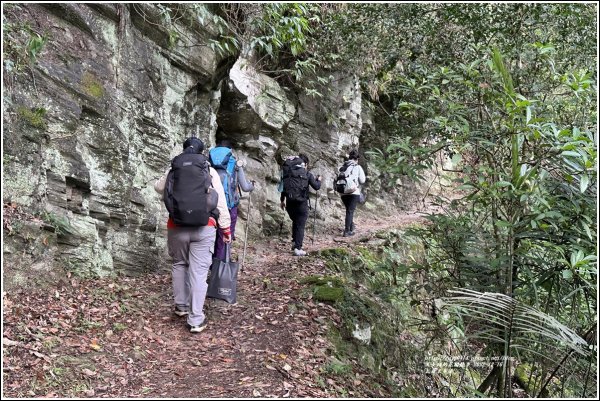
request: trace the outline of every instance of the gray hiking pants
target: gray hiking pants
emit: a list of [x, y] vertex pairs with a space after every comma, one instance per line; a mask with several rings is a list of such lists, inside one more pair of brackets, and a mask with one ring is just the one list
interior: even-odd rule
[[175, 305], [189, 312], [187, 321], [189, 325], [194, 326], [200, 325], [205, 319], [203, 308], [207, 291], [207, 275], [211, 265], [216, 233], [216, 227], [204, 226], [202, 227], [176, 227], [168, 230], [168, 245], [169, 255], [173, 258], [172, 275], [174, 297]]

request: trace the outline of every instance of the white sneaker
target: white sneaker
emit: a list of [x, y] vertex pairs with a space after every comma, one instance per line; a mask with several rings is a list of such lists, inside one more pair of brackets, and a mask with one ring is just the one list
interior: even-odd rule
[[304, 250], [300, 249], [294, 249], [294, 255], [297, 256], [305, 256], [306, 254], [306, 252]]

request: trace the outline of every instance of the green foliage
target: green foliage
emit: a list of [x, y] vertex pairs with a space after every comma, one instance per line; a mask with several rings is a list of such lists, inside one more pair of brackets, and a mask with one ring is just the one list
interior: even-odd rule
[[168, 34], [168, 47], [171, 48], [175, 47], [180, 38], [180, 33], [175, 27], [174, 22], [181, 16], [177, 15], [178, 13], [178, 9], [174, 10], [165, 5], [161, 4], [156, 4], [155, 6], [158, 11], [159, 18], [163, 27], [167, 30]]
[[[569, 373], [568, 379], [584, 381], [588, 365], [588, 360], [593, 357], [593, 353], [584, 339], [552, 317], [525, 305], [506, 295], [494, 293], [483, 293], [467, 290], [451, 291], [452, 296], [445, 299], [446, 307], [450, 307], [460, 318], [455, 324], [460, 325], [460, 331], [466, 334], [468, 339], [477, 339], [485, 341], [489, 344], [499, 344], [504, 351], [502, 368], [506, 379], [505, 383], [508, 387], [513, 374], [508, 361], [526, 359], [539, 361], [544, 365], [556, 367], [548, 377], [546, 373], [540, 374], [543, 378], [536, 390], [541, 393], [548, 387], [541, 384], [551, 380], [558, 369], [566, 369]], [[506, 396], [507, 388], [502, 387], [499, 395]], [[454, 338], [456, 344], [462, 342], [463, 338]], [[531, 388], [530, 396], [535, 395], [535, 389]]]
[[334, 76], [322, 71], [320, 58], [311, 51], [315, 40], [318, 40], [316, 33], [321, 24], [322, 6], [315, 4], [293, 3], [247, 4], [231, 4], [220, 4], [220, 11], [224, 14], [229, 34], [211, 43], [212, 48], [230, 54], [233, 49], [241, 51], [242, 56], [251, 60], [257, 69], [272, 76], [285, 85], [294, 86], [308, 96], [318, 99], [323, 98], [325, 92], [331, 91], [329, 87]]
[[[12, 22], [7, 22], [7, 15], [15, 15], [21, 12], [21, 7], [17, 5], [10, 5], [3, 8], [3, 20], [2, 24], [3, 34], [3, 66], [6, 73], [13, 73], [18, 74], [23, 72], [25, 68], [30, 68], [37, 63], [38, 57], [43, 50], [49, 39], [49, 34], [40, 34], [34, 31], [28, 23]], [[11, 18], [12, 21], [19, 21], [19, 18]]]
[[[248, 46], [252, 49], [257, 49], [260, 53], [265, 54], [272, 58], [278, 58], [281, 51], [288, 50], [294, 57], [298, 56], [305, 51], [309, 36], [312, 31], [309, 20], [310, 16], [310, 9], [308, 5], [297, 3], [270, 3], [263, 6], [261, 18], [254, 19], [251, 23], [251, 30], [256, 33]], [[319, 16], [312, 16], [313, 21], [318, 22]]]
[[113, 322], [113, 330], [117, 333], [122, 332], [127, 329], [127, 325], [124, 324], [119, 322], [115, 322], [114, 324]]
[[[445, 214], [429, 216], [431, 224], [412, 231], [427, 249], [427, 260], [409, 265], [397, 263], [393, 275], [402, 278], [404, 272], [419, 272], [425, 277], [420, 287], [435, 295], [457, 286], [504, 294], [547, 314], [581, 333], [595, 324], [597, 265], [596, 231], [597, 149], [595, 136], [597, 115], [595, 42], [596, 8], [589, 4], [484, 4], [438, 5], [354, 4], [321, 7], [321, 24], [309, 49], [319, 68], [335, 68], [360, 76], [363, 91], [370, 97], [378, 131], [368, 138], [368, 158], [392, 189], [401, 175], [417, 180], [441, 160], [451, 161], [451, 174], [439, 178], [453, 181], [458, 190], [438, 201]], [[524, 361], [541, 370], [552, 369], [547, 362], [528, 355]], [[347, 267], [359, 275], [362, 267]]]
[[54, 213], [50, 212], [45, 212], [45, 211], [40, 214], [40, 218], [46, 223], [53, 227], [56, 234], [60, 235], [73, 234], [73, 229], [68, 219], [64, 217], [59, 216]]
[[352, 371], [352, 367], [346, 363], [343, 362], [336, 359], [333, 359], [325, 365], [322, 368], [325, 374], [337, 376], [345, 376], [349, 375]]

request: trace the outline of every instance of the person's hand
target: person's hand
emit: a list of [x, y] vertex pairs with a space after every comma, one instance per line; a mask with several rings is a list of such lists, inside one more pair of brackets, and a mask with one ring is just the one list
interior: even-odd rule
[[283, 200], [280, 205], [281, 209], [284, 210], [285, 210], [285, 203]]
[[320, 174], [317, 178], [318, 181], [321, 181], [322, 180], [322, 176]]
[[227, 229], [222, 231], [223, 241], [224, 243], [228, 244], [232, 242], [231, 233], [230, 229], [228, 227]]

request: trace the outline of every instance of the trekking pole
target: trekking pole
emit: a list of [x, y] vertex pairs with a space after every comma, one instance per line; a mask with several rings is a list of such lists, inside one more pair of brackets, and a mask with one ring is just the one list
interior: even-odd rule
[[316, 221], [317, 210], [318, 200], [318, 195], [319, 191], [317, 189], [316, 193], [315, 204], [314, 212], [313, 229], [313, 233], [311, 241], [311, 245], [314, 244], [315, 231]]
[[251, 192], [249, 192], [248, 203], [247, 221], [246, 225], [245, 236], [245, 240], [243, 254], [242, 263], [239, 271], [243, 271], [243, 269], [245, 261], [246, 252], [248, 240], [248, 229], [250, 224], [250, 220], [251, 200]]
[[279, 233], [278, 237], [281, 238], [282, 230], [284, 225], [285, 217], [285, 211], [283, 211], [281, 221], [279, 227]]

